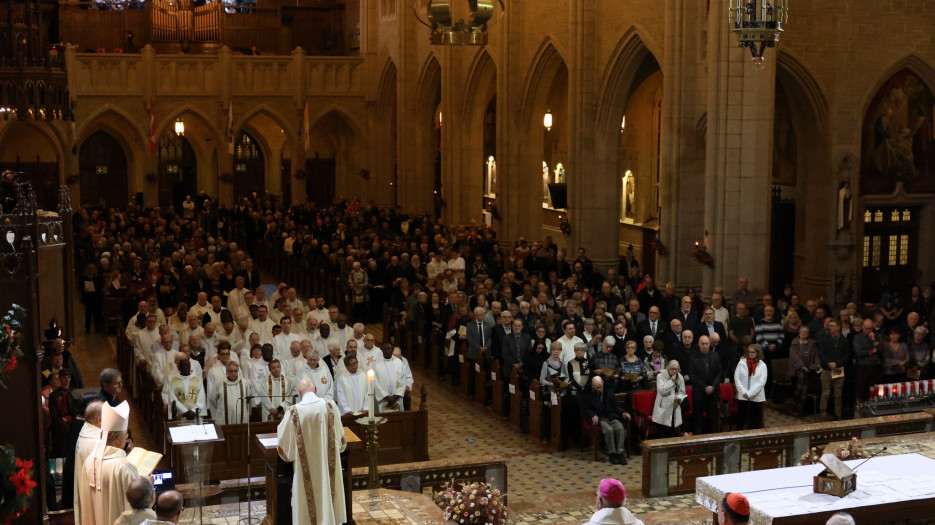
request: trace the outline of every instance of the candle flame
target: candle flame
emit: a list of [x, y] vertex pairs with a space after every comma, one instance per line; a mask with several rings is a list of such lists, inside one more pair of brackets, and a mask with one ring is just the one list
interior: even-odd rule
[[371, 369], [367, 371], [367, 374], [368, 380], [373, 380], [374, 378], [374, 371]]

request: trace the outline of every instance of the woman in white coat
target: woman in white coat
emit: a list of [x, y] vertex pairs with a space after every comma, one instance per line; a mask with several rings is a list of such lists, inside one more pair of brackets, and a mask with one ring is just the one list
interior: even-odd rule
[[763, 359], [763, 351], [759, 345], [751, 344], [745, 349], [745, 359], [741, 359], [737, 365], [734, 375], [734, 383], [737, 393], [738, 407], [737, 430], [762, 428], [762, 408], [766, 398], [764, 389], [767, 381], [767, 367]]
[[683, 377], [680, 372], [680, 367], [678, 361], [673, 359], [667, 364], [666, 373], [659, 373], [656, 377], [656, 384], [657, 394], [655, 399], [652, 420], [660, 426], [664, 432], [666, 437], [677, 437], [678, 433], [677, 429], [682, 423], [682, 412], [680, 408], [681, 403], [686, 397], [686, 390]]

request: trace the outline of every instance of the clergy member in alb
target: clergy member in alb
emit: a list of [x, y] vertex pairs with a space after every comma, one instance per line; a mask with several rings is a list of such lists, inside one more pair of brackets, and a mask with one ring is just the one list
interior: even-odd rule
[[168, 413], [168, 418], [182, 419], [183, 417], [190, 420], [198, 416], [205, 416], [207, 412], [206, 397], [201, 376], [193, 373], [190, 359], [183, 359], [178, 364], [178, 371], [170, 375], [164, 388], [167, 392], [170, 409]]
[[359, 362], [355, 354], [350, 354], [343, 359], [346, 368], [346, 372], [338, 375], [335, 381], [336, 385], [336, 402], [342, 414], [348, 414], [362, 412], [366, 409], [367, 397], [367, 382], [366, 375], [359, 371]]
[[84, 414], [84, 422], [77, 440], [75, 453], [74, 495], [73, 507], [76, 525], [80, 525], [82, 513], [81, 509], [80, 486], [89, 484], [84, 465], [87, 458], [91, 456], [101, 438], [101, 427], [102, 401], [92, 401], [86, 406]]
[[402, 361], [393, 355], [394, 348], [391, 343], [384, 343], [382, 347], [383, 355], [375, 360], [373, 367], [375, 375], [375, 397], [379, 404], [378, 412], [389, 412], [400, 411], [404, 410], [402, 399], [406, 392], [406, 386], [403, 380], [404, 369]]
[[262, 421], [279, 421], [285, 413], [285, 408], [291, 404], [292, 399], [290, 394], [292, 386], [281, 372], [281, 361], [273, 359], [268, 366], [269, 374], [260, 383], [253, 383], [256, 389], [255, 393], [260, 399]]
[[236, 424], [245, 424], [249, 421], [250, 411], [249, 403], [245, 396], [253, 396], [250, 382], [239, 375], [239, 365], [231, 360], [226, 367], [226, 377], [218, 386], [214, 395], [214, 404], [217, 408], [217, 414], [212, 413], [216, 423], [225, 425]]
[[344, 491], [341, 475], [340, 453], [345, 449], [346, 443], [338, 409], [334, 402], [317, 396], [315, 384], [308, 378], [302, 378], [297, 386], [301, 400], [287, 410], [277, 429], [279, 455], [284, 461], [295, 462], [292, 493], [292, 523], [329, 525], [347, 522]]
[[81, 511], [81, 524], [112, 524], [126, 510], [131, 509], [126, 499], [126, 492], [131, 482], [139, 476], [136, 468], [128, 462], [123, 448], [126, 443], [130, 406], [125, 400], [115, 408], [103, 403], [101, 422], [102, 438], [94, 452], [85, 462], [84, 467], [87, 482], [80, 487]]

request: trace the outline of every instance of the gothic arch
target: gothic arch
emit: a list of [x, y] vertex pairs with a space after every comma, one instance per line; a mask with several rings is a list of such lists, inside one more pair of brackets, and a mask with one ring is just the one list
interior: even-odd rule
[[476, 55], [468, 71], [465, 95], [460, 111], [463, 117], [468, 118], [473, 105], [485, 104], [496, 91], [497, 68], [496, 64], [486, 49], [481, 49]]
[[126, 112], [119, 108], [108, 104], [94, 112], [89, 118], [83, 119], [81, 128], [77, 130], [75, 139], [79, 149], [92, 134], [98, 131], [106, 131], [122, 147], [127, 159], [128, 173], [134, 173], [137, 168], [138, 156], [142, 154], [148, 142], [148, 136], [144, 136], [141, 129]]
[[534, 56], [524, 84], [523, 95], [522, 99], [524, 103], [521, 116], [522, 122], [536, 121], [538, 117], [535, 112], [536, 106], [544, 104], [552, 81], [563, 66], [567, 71], [567, 63], [563, 56], [558, 50], [554, 42], [550, 37], [546, 37]]
[[294, 143], [297, 135], [296, 129], [289, 120], [285, 118], [276, 110], [267, 104], [260, 104], [252, 107], [238, 119], [234, 120], [233, 129], [235, 133], [256, 116], [260, 114], [264, 114], [279, 125], [287, 137], [286, 143], [290, 145]]
[[365, 129], [357, 118], [341, 106], [334, 104], [330, 104], [317, 113], [309, 119], [309, 129], [315, 128], [319, 121], [326, 117], [331, 113], [335, 114], [347, 124], [358, 138], [363, 141], [367, 135], [364, 130]]
[[[59, 128], [53, 121], [33, 120], [25, 120], [21, 121], [13, 120], [0, 127], [0, 144], [3, 144], [7, 138], [10, 129], [16, 127], [12, 124], [18, 124], [26, 125], [34, 129], [48, 140], [54, 146], [55, 154], [58, 158], [63, 159], [66, 151], [66, 141], [62, 132]], [[64, 169], [64, 164], [60, 163], [60, 171]]]
[[441, 84], [441, 66], [433, 53], [430, 53], [426, 59], [420, 72], [418, 84], [419, 88], [418, 95], [416, 99], [418, 105], [417, 112], [422, 113], [428, 107], [429, 112], [434, 113], [437, 103], [437, 99]]
[[866, 115], [875, 97], [881, 88], [895, 75], [903, 69], [907, 69], [913, 72], [926, 86], [930, 91], [935, 92], [935, 68], [924, 60], [913, 54], [910, 54], [895, 62], [878, 76], [876, 82], [862, 95], [860, 107], [862, 108], [861, 116]]
[[169, 116], [157, 122], [156, 129], [156, 137], [159, 137], [173, 126], [176, 119], [182, 116], [186, 113], [190, 113], [198, 117], [201, 122], [211, 135], [215, 144], [222, 144], [226, 143], [226, 134], [218, 128], [216, 120], [211, 117], [200, 108], [186, 103], [185, 105], [175, 108], [169, 113]]
[[377, 88], [376, 98], [379, 106], [384, 107], [390, 106], [396, 102], [398, 71], [394, 61], [390, 57], [387, 61], [383, 68]]
[[816, 126], [824, 124], [828, 110], [828, 103], [824, 94], [825, 90], [821, 87], [815, 77], [802, 63], [786, 50], [782, 50], [777, 55], [777, 80], [793, 97], [797, 102], [794, 109], [802, 108], [798, 101], [807, 101], [805, 106], [809, 111], [810, 116]]
[[618, 134], [621, 120], [627, 101], [642, 80], [637, 78], [637, 74], [647, 57], [652, 56], [655, 61], [656, 55], [650, 51], [644, 40], [635, 27], [630, 27], [621, 39], [613, 53], [604, 74], [599, 92], [596, 117], [601, 134], [612, 137]]

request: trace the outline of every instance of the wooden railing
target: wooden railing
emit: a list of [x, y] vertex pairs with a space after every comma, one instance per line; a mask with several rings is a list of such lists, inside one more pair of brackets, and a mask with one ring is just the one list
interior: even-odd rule
[[695, 479], [705, 476], [792, 466], [798, 462], [799, 457], [814, 447], [821, 449], [831, 442], [847, 441], [854, 437], [863, 438], [908, 434], [931, 431], [935, 423], [933, 415], [923, 412], [902, 415], [731, 432], [644, 441], [643, 446], [642, 488], [645, 497], [658, 497], [695, 492]]

